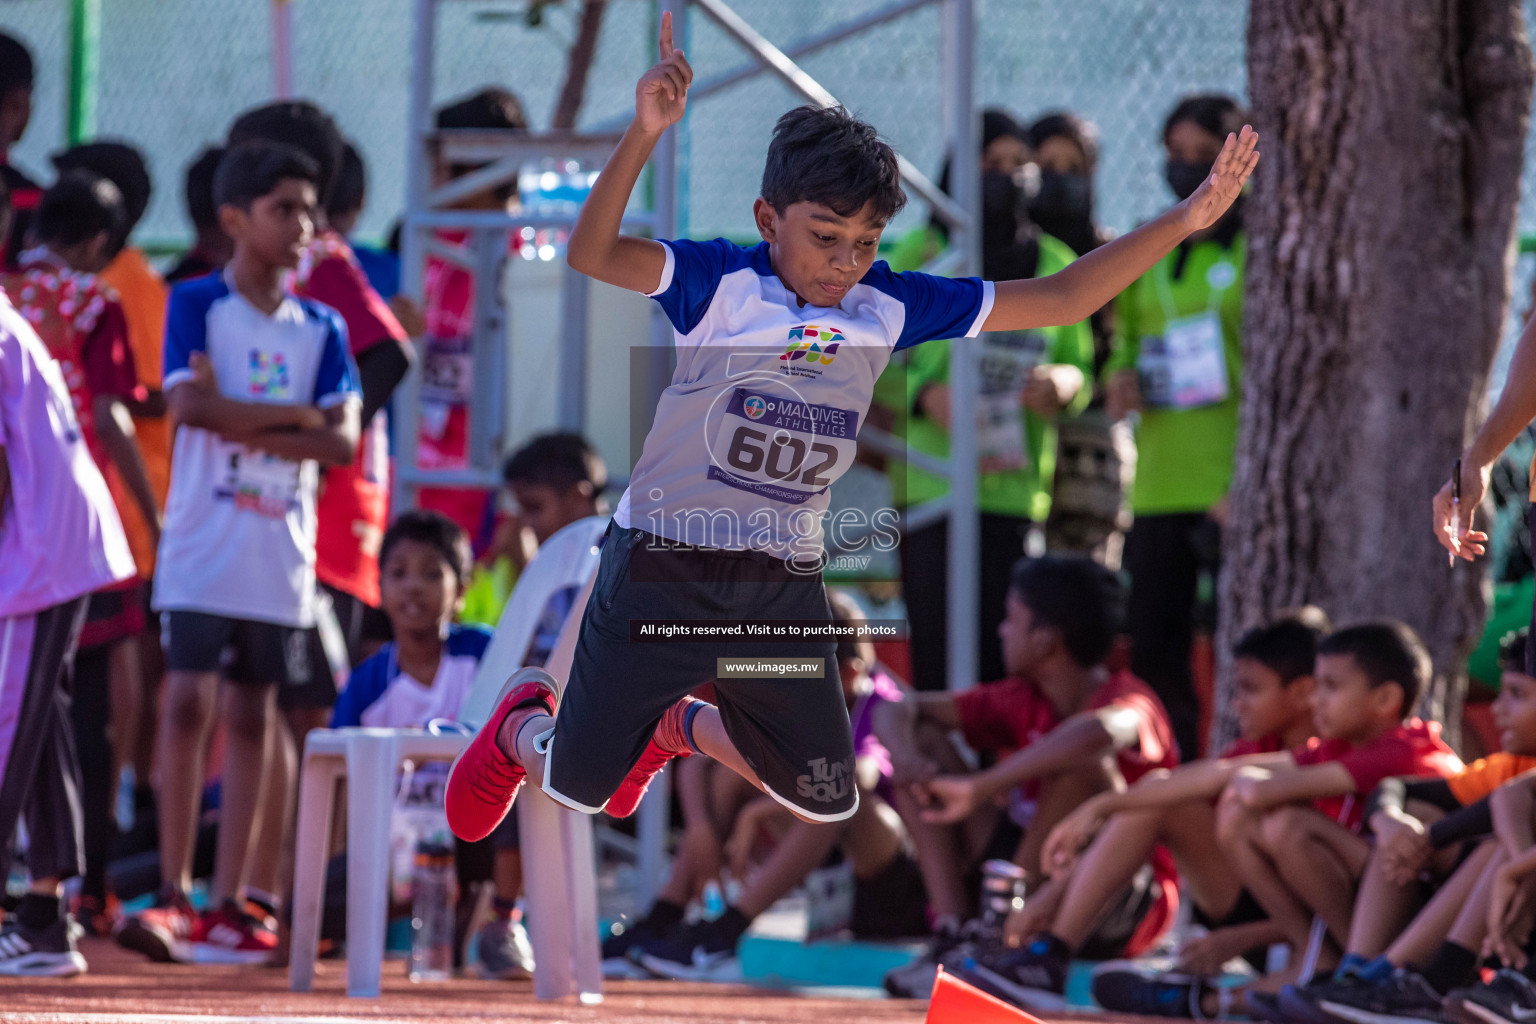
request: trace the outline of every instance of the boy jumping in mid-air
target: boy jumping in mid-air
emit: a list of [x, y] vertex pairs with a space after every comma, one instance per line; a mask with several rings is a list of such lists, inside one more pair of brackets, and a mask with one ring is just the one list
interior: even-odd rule
[[[663, 15], [659, 62], [637, 85], [636, 115], [583, 207], [567, 249], [573, 269], [655, 298], [674, 324], [678, 362], [603, 548], [566, 690], [541, 670], [523, 669], [450, 774], [445, 803], [451, 828], [464, 839], [484, 837], [505, 816], [526, 776], [567, 807], [622, 816], [633, 811], [650, 780], [672, 757], [702, 752], [741, 774], [805, 821], [843, 821], [857, 809], [851, 729], [836, 669], [834, 637], [779, 643], [671, 641], [640, 646], [631, 640], [631, 620], [831, 620], [820, 572], [828, 488], [849, 466], [875, 381], [894, 350], [929, 340], [1071, 323], [1084, 319], [1191, 234], [1211, 224], [1234, 202], [1258, 159], [1253, 130], [1229, 138], [1210, 178], [1182, 205], [1048, 277], [1000, 283], [895, 273], [874, 258], [882, 230], [904, 203], [895, 153], [865, 124], [841, 109], [798, 108], [778, 120], [754, 213], [763, 242], [748, 249], [727, 242], [657, 241], [619, 235], [630, 192], [662, 131], [682, 118], [692, 72]], [[696, 684], [716, 676], [720, 657], [764, 654], [821, 662], [815, 678], [718, 678], [718, 707], [685, 696]]]

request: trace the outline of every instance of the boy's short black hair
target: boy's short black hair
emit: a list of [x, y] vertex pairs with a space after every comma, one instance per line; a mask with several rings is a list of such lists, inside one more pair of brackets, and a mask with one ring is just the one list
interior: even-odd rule
[[152, 182], [146, 161], [140, 151], [127, 143], [116, 141], [98, 141], [77, 145], [52, 156], [51, 161], [59, 173], [75, 170], [85, 170], [111, 181], [122, 194], [127, 217], [125, 233], [131, 233], [146, 212], [152, 193]]
[[1499, 664], [1502, 670], [1525, 674], [1527, 670], [1527, 653], [1529, 633], [1529, 627], [1523, 627], [1506, 635], [1500, 639], [1498, 654]]
[[906, 196], [901, 186], [896, 154], [869, 124], [855, 117], [841, 106], [826, 108], [808, 105], [790, 110], [778, 119], [769, 148], [761, 185], [761, 196], [781, 214], [797, 201], [825, 205], [841, 217], [852, 217], [872, 202], [874, 217], [886, 223], [905, 206]]
[[89, 241], [104, 232], [113, 240], [121, 235], [126, 219], [125, 205], [120, 191], [110, 180], [83, 170], [71, 170], [61, 175], [53, 186], [42, 194], [33, 223], [33, 229], [39, 242], [51, 246], [70, 246]]
[[335, 183], [326, 206], [327, 216], [334, 217], [359, 211], [363, 208], [366, 196], [366, 168], [359, 152], [351, 142], [345, 142], [341, 160]]
[[1394, 620], [1382, 620], [1347, 627], [1329, 634], [1318, 642], [1318, 655], [1349, 655], [1365, 675], [1373, 689], [1388, 683], [1398, 683], [1403, 693], [1401, 714], [1405, 719], [1413, 713], [1432, 676], [1432, 661], [1419, 635], [1405, 624]]
[[231, 147], [250, 141], [268, 141], [293, 147], [308, 156], [316, 164], [318, 176], [314, 179], [321, 207], [328, 204], [342, 160], [344, 137], [332, 116], [311, 101], [276, 101], [247, 111], [235, 120], [229, 131], [228, 143]]
[[594, 497], [607, 487], [607, 475], [605, 463], [592, 445], [579, 434], [563, 432], [536, 436], [514, 452], [503, 465], [503, 478], [508, 485], [520, 483], [544, 485], [563, 492], [585, 483], [590, 484]]
[[1228, 134], [1240, 131], [1248, 116], [1246, 111], [1237, 100], [1230, 96], [1218, 93], [1206, 93], [1187, 96], [1181, 99], [1165, 120], [1162, 135], [1165, 144], [1171, 131], [1177, 125], [1184, 122], [1192, 122], [1217, 139], [1224, 139]]
[[1125, 608], [1125, 590], [1118, 577], [1107, 568], [1084, 556], [1048, 555], [1037, 558], [1022, 558], [1013, 568], [1010, 590], [1029, 610], [1036, 623], [1057, 629], [1068, 652], [1080, 666], [1095, 667], [1106, 659], [1122, 626]]
[[460, 129], [528, 131], [528, 121], [518, 98], [511, 91], [501, 87], [493, 86], [484, 88], [439, 108], [435, 115], [435, 127], [441, 130]]
[[455, 575], [461, 587], [467, 586], [472, 564], [470, 538], [463, 528], [442, 513], [430, 510], [409, 510], [398, 515], [384, 533], [378, 554], [379, 565], [383, 566], [394, 547], [406, 540], [422, 543], [435, 548]]
[[13, 36], [0, 31], [0, 97], [18, 89], [33, 89], [35, 82], [35, 70], [32, 56], [26, 45]]
[[1307, 607], [1250, 630], [1243, 635], [1234, 646], [1233, 657], [1256, 661], [1279, 675], [1283, 683], [1288, 684], [1302, 677], [1313, 675], [1319, 640], [1331, 629], [1325, 613], [1314, 607]]
[[307, 181], [319, 188], [320, 172], [314, 160], [294, 147], [267, 141], [255, 141], [231, 146], [224, 152], [214, 176], [213, 196], [216, 207], [232, 205], [248, 211], [255, 200], [271, 193], [283, 179], [298, 179]]
[[217, 213], [218, 205], [214, 198], [214, 180], [221, 160], [227, 149], [221, 146], [211, 146], [205, 148], [187, 168], [184, 183], [184, 197], [187, 213], [195, 228], [201, 231], [217, 229], [219, 225]]

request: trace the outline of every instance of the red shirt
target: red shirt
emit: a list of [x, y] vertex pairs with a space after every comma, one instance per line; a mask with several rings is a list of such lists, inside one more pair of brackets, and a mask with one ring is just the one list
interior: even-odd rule
[[[476, 278], [469, 268], [433, 253], [426, 258], [423, 277], [424, 314], [427, 333], [423, 347], [421, 401], [417, 441], [417, 465], [424, 469], [465, 469], [468, 464], [469, 410], [473, 387], [472, 341], [475, 323]], [[479, 488], [422, 487], [417, 500], [422, 508], [441, 512], [459, 524], [478, 545], [481, 538], [490, 491]], [[468, 232], [438, 232], [437, 239], [445, 245], [460, 248], [469, 258]], [[515, 234], [509, 237], [509, 252], [516, 252], [520, 241]]]
[[[1015, 676], [1001, 681], [982, 684], [955, 695], [954, 699], [962, 731], [967, 743], [975, 749], [1007, 750], [1023, 748], [1055, 728], [1060, 717], [1034, 681]], [[1128, 784], [1133, 783], [1154, 769], [1177, 767], [1179, 757], [1170, 722], [1161, 701], [1152, 690], [1125, 670], [1112, 673], [1093, 693], [1083, 710], [1094, 711], [1112, 707], [1129, 709], [1137, 713], [1139, 742], [1116, 753], [1117, 763]]]
[[1462, 770], [1462, 761], [1440, 738], [1440, 724], [1414, 718], [1357, 747], [1344, 740], [1316, 738], [1290, 752], [1298, 767], [1336, 761], [1344, 766], [1354, 781], [1354, 792], [1345, 795], [1314, 800], [1313, 805], [1321, 812], [1353, 829], [1358, 828], [1362, 820], [1365, 799], [1383, 780], [1393, 777], [1437, 776], [1448, 777]]
[[1218, 755], [1218, 759], [1228, 759], [1280, 752], [1285, 749], [1281, 735], [1271, 733], [1253, 740], [1239, 738], [1231, 743]]
[[[329, 468], [317, 500], [316, 571], [318, 579], [375, 607], [380, 605], [378, 551], [388, 520], [389, 463], [387, 431], [383, 415], [376, 414], [362, 429], [356, 457], [350, 466]], [[370, 285], [348, 243], [338, 234], [329, 230], [317, 237], [303, 254], [293, 283], [297, 293], [336, 309], [346, 322], [350, 351], [354, 358], [382, 343], [407, 343], [406, 333], [386, 303]]]

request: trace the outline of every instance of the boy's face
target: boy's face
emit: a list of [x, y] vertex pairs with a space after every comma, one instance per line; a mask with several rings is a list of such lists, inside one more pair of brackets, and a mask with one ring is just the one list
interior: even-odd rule
[[440, 632], [451, 620], [459, 605], [462, 589], [455, 572], [436, 547], [418, 540], [400, 539], [393, 544], [380, 567], [381, 605], [396, 634]]
[[541, 545], [551, 536], [564, 526], [596, 513], [596, 506], [587, 484], [564, 489], [545, 484], [519, 482], [510, 485], [523, 524], [533, 531], [536, 541]]
[[1011, 590], [1006, 597], [1006, 616], [998, 628], [1005, 671], [1011, 675], [1032, 675], [1038, 665], [1050, 655], [1055, 646], [1056, 632], [1049, 627], [1035, 623], [1032, 610]]
[[0, 96], [0, 155], [21, 140], [29, 123], [33, 105], [33, 90], [29, 87], [12, 89]]
[[1233, 662], [1234, 687], [1232, 710], [1237, 719], [1241, 738], [1254, 741], [1266, 736], [1282, 734], [1293, 727], [1303, 715], [1310, 717], [1313, 692], [1312, 676], [1303, 676], [1286, 683], [1278, 672], [1256, 659], [1240, 657]]
[[219, 211], [221, 225], [238, 249], [244, 249], [266, 265], [291, 268], [297, 266], [302, 253], [313, 237], [317, 193], [312, 183], [297, 178], [281, 180], [271, 192], [254, 200], [248, 211], [233, 205], [224, 205]]
[[1373, 688], [1368, 677], [1350, 654], [1326, 654], [1316, 659], [1315, 684], [1312, 703], [1314, 719], [1319, 735], [1325, 738], [1352, 740], [1369, 736], [1381, 728], [1401, 721], [1402, 688], [1391, 681]]
[[754, 215], [762, 238], [771, 245], [773, 267], [785, 285], [810, 306], [836, 307], [874, 263], [884, 222], [874, 218], [872, 202], [851, 217], [844, 218], [825, 205], [801, 201], [790, 205], [781, 213], [761, 197], [754, 204]]
[[1502, 674], [1500, 691], [1492, 706], [1495, 722], [1500, 731], [1500, 744], [1503, 750], [1509, 753], [1527, 756], [1536, 755], [1536, 679], [1519, 671], [1505, 670]]

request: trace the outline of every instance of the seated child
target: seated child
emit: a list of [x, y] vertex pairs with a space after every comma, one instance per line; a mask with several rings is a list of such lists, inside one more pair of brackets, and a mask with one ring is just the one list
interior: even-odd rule
[[[1365, 799], [1383, 780], [1396, 776], [1449, 776], [1464, 766], [1440, 738], [1438, 725], [1407, 717], [1430, 677], [1430, 658], [1414, 631], [1399, 622], [1381, 621], [1340, 629], [1320, 641], [1314, 679], [1313, 713], [1319, 737], [1292, 751], [1218, 761], [1209, 769], [1223, 788], [1217, 815], [1217, 842], [1241, 882], [1267, 914], [1293, 952], [1288, 970], [1259, 982], [1258, 991], [1273, 991], [1296, 977], [1310, 941], [1314, 914], [1328, 928], [1319, 957], [1327, 968], [1338, 964], [1347, 941], [1357, 886], [1370, 856], [1370, 843], [1357, 832], [1365, 819]], [[1122, 985], [1122, 978], [1100, 979], [1095, 996], [1106, 1005], [1166, 1005], [1222, 1013], [1241, 992], [1214, 989], [1196, 975]]]
[[[968, 905], [962, 884], [963, 856], [980, 848], [973, 838], [997, 820], [995, 801], [1020, 787], [1025, 836], [1014, 858], [1031, 878], [1031, 899], [1046, 908], [1058, 905], [1065, 887], [1042, 876], [1039, 853], [1053, 825], [1096, 793], [1122, 787], [1159, 768], [1170, 769], [1179, 762], [1166, 712], [1154, 693], [1128, 673], [1104, 665], [1120, 626], [1124, 590], [1113, 574], [1085, 557], [1049, 557], [1021, 560], [1015, 569], [1000, 634], [1009, 678], [958, 693], [915, 693], [877, 708], [876, 733], [890, 750], [898, 781], [909, 785], [895, 802], [914, 834], [938, 932], [932, 949], [915, 964], [889, 974], [887, 989], [914, 998], [928, 994], [936, 964], [965, 959], [955, 915]], [[1156, 874], [1144, 871], [1122, 895], [1096, 936], [1107, 955], [1119, 955], [1153, 908], [1154, 922], [1171, 920], [1171, 867], [1163, 863]], [[968, 744], [977, 750], [1014, 751], [991, 768], [968, 775], [936, 773], [931, 730], [925, 746], [923, 722], [943, 730], [960, 729]]]
[[[907, 833], [886, 799], [890, 793], [891, 759], [872, 732], [872, 712], [879, 703], [902, 696], [894, 681], [876, 667], [873, 646], [866, 640], [839, 640], [837, 654], [839, 670], [852, 724], [856, 755], [855, 778], [860, 794], [858, 809], [850, 819], [829, 823], [799, 821], [769, 796], [760, 796], [739, 813], [727, 852], [732, 854], [733, 875], [747, 884], [719, 918], [684, 927], [669, 936], [640, 941], [636, 957], [643, 966], [659, 976], [682, 980], [728, 980], [741, 977], [736, 948], [752, 921], [803, 880], [837, 848], [850, 860], [856, 882], [851, 931], [860, 938], [889, 939], [927, 932], [926, 901], [920, 870], [908, 849]], [[767, 859], [748, 876], [746, 859], [761, 828], [785, 827]], [[848, 596], [834, 592], [828, 594], [837, 625], [855, 625], [865, 622], [863, 614]]]
[[[390, 621], [394, 639], [353, 670], [332, 714], [331, 727], [362, 726], [394, 728], [425, 727], [435, 719], [457, 720], [492, 634], [482, 628], [454, 625], [471, 562], [468, 536], [451, 520], [437, 512], [409, 511], [398, 516], [385, 533], [380, 549], [380, 588], [383, 611]], [[429, 765], [412, 772], [406, 804], [440, 808], [446, 765]], [[345, 919], [344, 857], [335, 859], [328, 873], [327, 892], [341, 897], [336, 902], [328, 897], [322, 935], [340, 939]]]
[[[1446, 779], [1388, 780], [1378, 790], [1375, 811], [1369, 819], [1377, 841], [1361, 882], [1344, 961], [1335, 976], [1281, 990], [1276, 1005], [1296, 1017], [1356, 1012], [1403, 1014], [1440, 1011], [1442, 1000], [1452, 989], [1472, 984], [1486, 931], [1489, 889], [1479, 886], [1476, 900], [1468, 901], [1475, 882], [1509, 859], [1509, 852], [1489, 843], [1470, 848], [1493, 834], [1490, 797], [1505, 784], [1536, 768], [1536, 679], [1525, 673], [1526, 631], [1520, 632], [1501, 645], [1502, 686], [1492, 708], [1504, 749]], [[1423, 910], [1417, 913], [1423, 878], [1443, 878], [1455, 872]]]
[[[1027, 955], [1039, 961], [1047, 987], [1059, 994], [1056, 980], [1065, 978], [1069, 961], [1088, 939], [1102, 914], [1160, 844], [1168, 849], [1178, 869], [1183, 894], [1193, 901], [1195, 919], [1211, 933], [1181, 949], [1179, 970], [1195, 973], [1217, 973], [1228, 959], [1281, 940], [1216, 847], [1215, 794], [1205, 762], [1193, 762], [1164, 773], [1152, 773], [1125, 792], [1107, 791], [1089, 799], [1055, 826], [1043, 853], [1046, 870], [1065, 881], [1066, 889], [1055, 915], [1041, 916], [1029, 905], [1009, 920], [1009, 939], [1031, 941]], [[1317, 643], [1327, 626], [1323, 613], [1310, 609], [1248, 631], [1233, 650], [1234, 693], [1231, 706], [1241, 735], [1221, 756], [1231, 758], [1298, 748], [1312, 738], [1312, 674]]]

